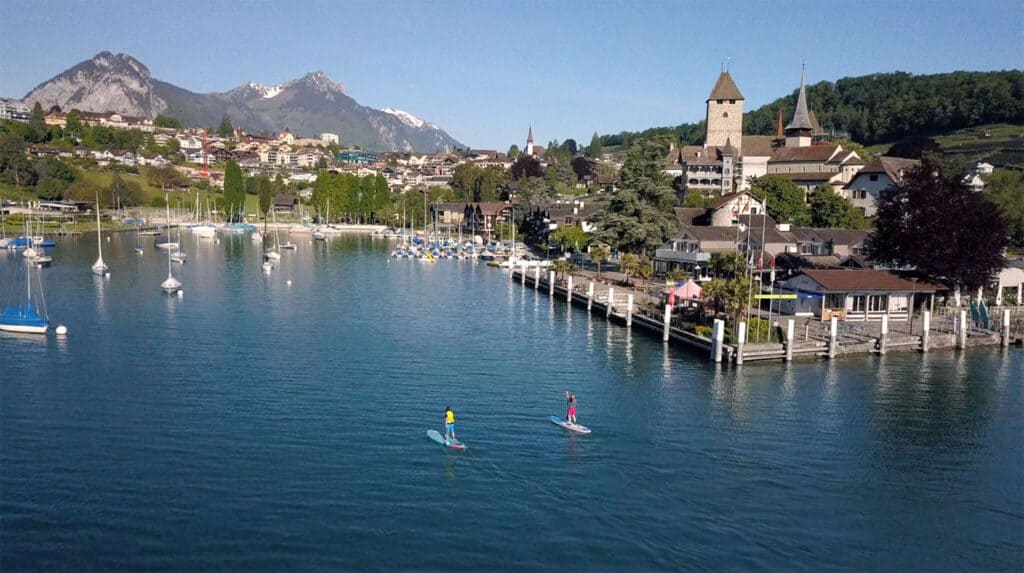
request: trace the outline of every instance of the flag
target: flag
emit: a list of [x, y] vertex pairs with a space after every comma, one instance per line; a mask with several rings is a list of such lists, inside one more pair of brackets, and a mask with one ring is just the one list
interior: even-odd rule
[[674, 307], [675, 303], [675, 293], [674, 289], [671, 289], [669, 293], [668, 303], [670, 307]]
[[773, 256], [770, 262], [770, 266], [774, 271], [775, 265], [775, 257]]

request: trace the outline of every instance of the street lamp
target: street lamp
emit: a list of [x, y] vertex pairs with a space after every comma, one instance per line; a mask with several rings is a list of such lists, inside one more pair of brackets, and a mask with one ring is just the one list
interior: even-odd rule
[[702, 268], [698, 265], [695, 265], [694, 269], [695, 275], [695, 282], [699, 282], [700, 280], [700, 268]]

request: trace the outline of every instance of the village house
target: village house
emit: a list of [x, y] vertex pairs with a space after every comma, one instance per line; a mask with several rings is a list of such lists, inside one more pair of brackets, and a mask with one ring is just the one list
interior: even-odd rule
[[450, 229], [461, 228], [467, 232], [480, 235], [485, 238], [491, 238], [499, 223], [508, 221], [512, 210], [512, 204], [501, 202], [473, 202], [469, 203], [437, 203], [431, 204], [431, 210], [441, 226]]
[[290, 213], [294, 211], [295, 206], [297, 203], [297, 198], [294, 196], [281, 194], [277, 194], [274, 199], [273, 209], [277, 213]]
[[684, 226], [678, 233], [656, 250], [653, 260], [655, 275], [662, 276], [676, 269], [681, 269], [694, 274], [698, 281], [706, 272], [712, 254], [716, 253], [737, 252], [741, 236], [740, 227], [710, 226]]
[[781, 283], [780, 294], [797, 294], [797, 299], [781, 299], [779, 307], [781, 313], [800, 316], [812, 316], [826, 322], [833, 317], [846, 321], [880, 321], [884, 315], [890, 320], [909, 321], [911, 305], [925, 296], [930, 297], [929, 307], [934, 303], [934, 293], [946, 290], [940, 285], [904, 278], [888, 271], [864, 269], [826, 270], [807, 269]]
[[865, 216], [872, 217], [876, 214], [879, 195], [884, 191], [895, 184], [901, 182], [905, 172], [921, 163], [917, 160], [885, 156], [881, 156], [874, 159], [856, 174], [845, 187], [845, 195], [852, 203], [856, 207], [862, 210]]

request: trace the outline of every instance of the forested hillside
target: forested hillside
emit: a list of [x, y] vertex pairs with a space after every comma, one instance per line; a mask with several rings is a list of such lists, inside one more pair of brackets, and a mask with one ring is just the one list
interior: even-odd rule
[[[821, 82], [807, 86], [808, 103], [823, 129], [848, 132], [851, 140], [867, 145], [898, 140], [911, 135], [932, 135], [984, 124], [997, 123], [1024, 124], [1024, 70], [991, 72], [959, 72], [930, 75], [916, 75], [900, 72], [840, 79], [835, 82]], [[668, 138], [680, 143], [698, 143], [704, 139], [704, 122], [644, 130], [640, 132], [624, 132], [600, 137], [605, 146], [623, 145], [641, 139]], [[783, 110], [784, 121], [788, 122], [795, 106], [797, 88], [792, 94], [744, 114], [744, 134], [775, 134], [779, 109]]]

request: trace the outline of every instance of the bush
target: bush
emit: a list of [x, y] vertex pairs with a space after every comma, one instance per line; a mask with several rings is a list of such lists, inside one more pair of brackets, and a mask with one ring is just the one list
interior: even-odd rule
[[747, 342], [782, 342], [781, 328], [777, 327], [773, 327], [767, 319], [757, 317], [753, 317], [748, 324]]
[[702, 337], [711, 338], [713, 330], [712, 326], [702, 325], [696, 325], [695, 328], [695, 334]]

